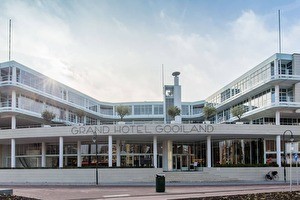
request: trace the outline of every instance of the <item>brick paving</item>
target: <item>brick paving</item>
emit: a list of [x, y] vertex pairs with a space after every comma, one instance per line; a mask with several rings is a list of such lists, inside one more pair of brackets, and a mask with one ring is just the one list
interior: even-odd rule
[[[207, 186], [203, 185], [202, 186], [192, 185], [170, 186], [166, 186], [166, 191], [163, 193], [157, 193], [155, 187], [156, 186], [5, 186], [5, 188], [12, 188], [14, 195], [16, 195], [34, 198], [46, 200], [85, 200], [92, 199], [96, 200], [101, 199], [117, 200], [136, 199], [136, 200], [147, 199], [161, 200], [166, 199], [194, 198], [198, 197], [219, 196], [241, 194], [258, 193], [284, 191], [289, 191], [289, 185], [285, 184], [273, 184], [265, 185], [261, 184], [251, 185], [242, 184], [240, 185], [211, 185]], [[300, 186], [293, 185], [293, 191], [300, 190]]]

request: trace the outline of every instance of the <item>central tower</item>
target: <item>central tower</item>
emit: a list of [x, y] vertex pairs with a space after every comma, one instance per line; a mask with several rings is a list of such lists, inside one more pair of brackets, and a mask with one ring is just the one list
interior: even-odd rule
[[[165, 85], [164, 88], [164, 123], [170, 123], [171, 119], [172, 120], [170, 116], [168, 115], [168, 111], [167, 113], [169, 107], [174, 106], [178, 107], [181, 111], [181, 87], [179, 84], [179, 78], [180, 72], [177, 71], [172, 73], [172, 76], [174, 76], [174, 85]], [[181, 121], [181, 117], [179, 116], [177, 116], [175, 120], [175, 121], [180, 123]]]

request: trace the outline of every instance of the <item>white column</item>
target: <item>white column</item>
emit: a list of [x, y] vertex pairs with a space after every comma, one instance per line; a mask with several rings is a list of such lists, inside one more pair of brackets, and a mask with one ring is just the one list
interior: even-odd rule
[[116, 166], [119, 167], [120, 167], [121, 156], [120, 155], [120, 140], [117, 140], [116, 143], [116, 147], [117, 161]]
[[275, 85], [275, 104], [278, 105], [279, 103], [279, 85]]
[[15, 69], [17, 69], [14, 65], [12, 68], [12, 82], [15, 83], [16, 83], [17, 79], [17, 70]]
[[77, 141], [77, 167], [82, 167], [81, 151], [81, 141]]
[[108, 137], [108, 154], [109, 164], [108, 162], [110, 168], [111, 166], [112, 168], [112, 145], [113, 147], [112, 142], [112, 137], [110, 134]]
[[249, 106], [249, 111], [253, 110], [252, 109], [252, 107], [251, 100], [253, 99], [249, 98], [248, 100]]
[[67, 108], [65, 112], [66, 117], [66, 121], [69, 121], [69, 110]]
[[42, 167], [46, 167], [46, 143], [44, 142], [42, 142], [42, 150], [41, 161], [41, 165]]
[[87, 118], [85, 114], [83, 121], [85, 122], [83, 122], [85, 126], [86, 124]]
[[[12, 92], [12, 99], [11, 104], [12, 110], [15, 110], [16, 108], [16, 92], [14, 89]], [[14, 114], [11, 119], [11, 129], [16, 129], [16, 117]]]
[[[64, 162], [63, 162], [65, 165], [66, 167], [68, 163], [68, 159], [66, 155], [64, 158]], [[67, 155], [68, 149], [68, 148], [66, 145], [64, 148], [64, 151]]]
[[12, 110], [15, 110], [16, 106], [16, 91], [14, 90], [12, 90], [12, 103], [11, 101]]
[[15, 145], [15, 139], [11, 139], [11, 168], [15, 168], [16, 166], [16, 162], [15, 151], [15, 147], [16, 143]]
[[278, 61], [278, 59], [277, 59], [275, 60], [274, 61], [274, 74], [275, 78], [278, 78], [278, 71], [279, 65], [278, 67], [278, 62], [280, 62], [282, 61]]
[[16, 117], [14, 114], [11, 118], [11, 129], [16, 129]]
[[266, 139], [264, 139], [263, 142], [263, 148], [264, 154], [263, 158], [263, 162], [265, 165], [267, 161], [266, 154]]
[[278, 135], [276, 137], [276, 154], [277, 160], [276, 158], [278, 166], [281, 167], [281, 137], [282, 136]]
[[207, 136], [207, 150], [206, 148], [207, 152], [206, 158], [207, 162], [207, 167], [210, 168], [211, 166], [211, 136]]
[[153, 136], [153, 167], [156, 168], [157, 168], [157, 136]]
[[276, 124], [276, 125], [280, 125], [280, 111], [276, 111], [276, 115], [275, 113], [276, 117], [275, 115], [276, 120], [275, 118]]
[[59, 137], [59, 168], [63, 168], [63, 137]]
[[173, 169], [172, 161], [173, 157], [172, 150], [173, 142], [171, 140], [167, 140], [163, 142], [163, 170], [166, 171], [172, 171]]

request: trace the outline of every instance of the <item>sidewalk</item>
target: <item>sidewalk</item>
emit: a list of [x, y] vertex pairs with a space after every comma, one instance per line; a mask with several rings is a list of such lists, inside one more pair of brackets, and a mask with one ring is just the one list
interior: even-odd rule
[[[239, 194], [258, 193], [282, 191], [289, 191], [290, 188], [288, 184], [253, 184], [247, 185], [245, 182], [244, 184], [234, 185], [235, 184], [227, 185], [224, 184], [220, 185], [201, 185], [203, 186], [196, 185], [166, 186], [166, 191], [163, 193], [157, 193], [155, 187], [156, 186], [4, 186], [7, 188], [12, 188], [15, 195], [47, 200], [85, 200], [92, 199], [96, 200], [100, 199], [121, 200], [134, 199], [138, 200], [147, 199], [153, 199], [157, 200], [186, 198], [196, 197], [217, 196], [221, 196]], [[300, 190], [300, 186], [293, 185], [293, 191]]]

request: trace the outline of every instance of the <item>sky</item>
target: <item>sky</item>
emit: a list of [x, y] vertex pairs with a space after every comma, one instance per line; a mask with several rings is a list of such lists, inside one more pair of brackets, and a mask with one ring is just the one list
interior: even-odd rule
[[8, 61], [8, 22], [12, 18], [12, 59], [98, 100], [106, 102], [129, 102], [162, 101], [162, 84], [173, 84], [172, 72], [179, 71], [182, 88], [182, 100], [186, 102], [200, 101], [205, 99], [226, 85], [274, 54], [278, 52], [278, 10], [281, 9], [282, 47], [282, 53], [300, 53], [300, 0], [213, 0], [106, 0], [71, 0], [63, 1], [53, 0], [27, 1], [0, 0], [0, 62]]

